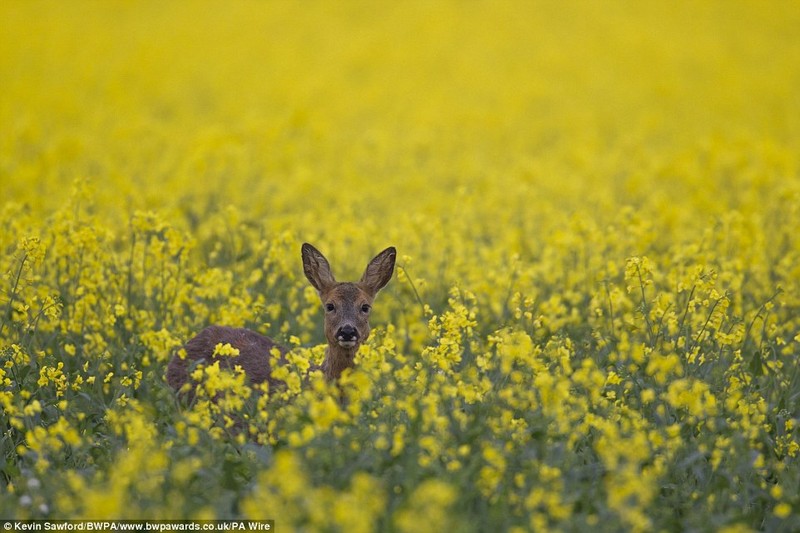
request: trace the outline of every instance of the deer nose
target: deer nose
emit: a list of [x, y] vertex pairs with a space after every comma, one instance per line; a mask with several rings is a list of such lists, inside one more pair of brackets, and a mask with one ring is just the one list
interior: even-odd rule
[[358, 339], [358, 332], [353, 326], [349, 325], [343, 325], [337, 332], [336, 336], [339, 341], [347, 342], [354, 341]]

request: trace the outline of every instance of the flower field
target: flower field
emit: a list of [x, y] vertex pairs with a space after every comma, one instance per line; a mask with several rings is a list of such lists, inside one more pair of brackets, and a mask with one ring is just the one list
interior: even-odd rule
[[[274, 519], [277, 531], [800, 531], [800, 76], [800, 11], [790, 2], [273, 2], [0, 1], [0, 518]], [[398, 248], [396, 275], [375, 301], [371, 336], [337, 385], [307, 369], [324, 358], [323, 310], [303, 274], [299, 247], [310, 241], [329, 258], [338, 279], [358, 279], [369, 259], [391, 244]], [[288, 365], [275, 372], [288, 386], [269, 395], [237, 373], [210, 366], [193, 369], [199, 383], [193, 402], [179, 398], [163, 379], [168, 361], [192, 335], [211, 323], [251, 328], [291, 347]]]

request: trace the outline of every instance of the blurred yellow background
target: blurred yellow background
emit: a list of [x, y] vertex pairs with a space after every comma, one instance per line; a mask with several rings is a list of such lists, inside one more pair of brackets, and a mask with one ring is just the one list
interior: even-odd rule
[[[607, 210], [618, 204], [646, 204], [658, 196], [718, 212], [743, 202], [765, 200], [759, 190], [796, 173], [799, 131], [800, 12], [792, 2], [190, 2], [33, 2], [4, 2], [0, 9], [0, 178], [4, 197], [49, 211], [61, 205], [64, 187], [75, 179], [91, 179], [101, 205], [117, 216], [135, 208], [166, 208], [202, 215], [214, 205], [234, 205], [249, 217], [281, 216], [309, 210], [324, 224], [358, 215], [371, 220], [425, 211], [451, 210], [442, 204], [464, 204], [458, 193], [502, 204], [493, 214], [519, 210], [582, 210], [588, 201]], [[719, 178], [719, 166], [746, 167], [758, 157], [775, 173]]]

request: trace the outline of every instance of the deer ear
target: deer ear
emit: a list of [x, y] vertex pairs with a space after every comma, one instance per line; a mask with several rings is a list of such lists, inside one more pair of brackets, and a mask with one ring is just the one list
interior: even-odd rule
[[391, 280], [393, 273], [396, 257], [396, 249], [393, 247], [389, 247], [377, 255], [368, 265], [364, 274], [360, 280], [367, 290], [373, 296]]
[[317, 249], [308, 243], [303, 243], [301, 253], [304, 273], [311, 285], [316, 288], [320, 294], [336, 283], [327, 260]]

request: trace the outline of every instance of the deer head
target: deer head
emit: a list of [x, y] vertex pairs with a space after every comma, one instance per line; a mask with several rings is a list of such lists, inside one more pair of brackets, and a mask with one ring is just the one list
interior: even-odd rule
[[352, 360], [358, 348], [368, 337], [370, 332], [369, 317], [375, 296], [390, 280], [393, 274], [396, 257], [396, 249], [392, 247], [387, 248], [370, 261], [359, 282], [338, 282], [333, 275], [327, 259], [315, 248], [306, 242], [302, 247], [302, 256], [304, 272], [309, 281], [319, 294], [325, 314], [324, 329], [328, 344], [325, 364], [346, 367], [352, 366]]

